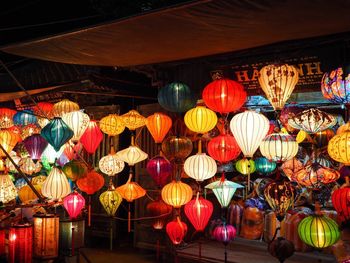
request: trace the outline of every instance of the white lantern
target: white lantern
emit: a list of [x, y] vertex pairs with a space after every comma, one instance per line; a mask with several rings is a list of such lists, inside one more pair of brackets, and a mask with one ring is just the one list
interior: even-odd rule
[[40, 171], [42, 167], [41, 163], [39, 162], [34, 163], [32, 159], [29, 157], [24, 157], [26, 158], [22, 158], [19, 162], [19, 164], [21, 171], [28, 175], [33, 175], [31, 174], [36, 173], [40, 172]]
[[245, 157], [252, 157], [259, 146], [261, 142], [267, 134], [269, 129], [269, 120], [263, 115], [254, 111], [248, 110], [234, 116], [231, 120], [230, 124], [230, 128], [237, 142]]
[[133, 145], [129, 146], [129, 147], [118, 152], [117, 153], [117, 157], [121, 160], [129, 164], [129, 166], [132, 166], [139, 162], [140, 162], [148, 158], [148, 154], [142, 151], [139, 147]]
[[109, 154], [100, 159], [99, 164], [99, 168], [103, 173], [108, 175], [109, 176], [113, 176], [119, 173], [124, 169], [125, 165], [124, 161], [120, 160], [117, 155], [117, 154], [114, 153], [112, 154], [113, 153]]
[[263, 156], [270, 160], [277, 162], [283, 162], [291, 159], [297, 154], [298, 150], [298, 144], [292, 135], [280, 133], [274, 133], [269, 135], [264, 139], [260, 145], [260, 151]]
[[83, 134], [87, 128], [89, 124], [90, 120], [89, 116], [81, 111], [74, 111], [72, 112], [66, 113], [62, 116], [62, 120], [73, 130], [74, 134], [72, 138], [70, 139], [74, 142], [77, 142]]
[[63, 198], [69, 194], [70, 194], [71, 190], [69, 183], [66, 176], [64, 174], [59, 168], [55, 167], [53, 167], [48, 176], [44, 182], [42, 186], [42, 194], [46, 197], [50, 198], [51, 199], [59, 199]]
[[217, 165], [214, 159], [204, 153], [198, 153], [198, 154], [188, 157], [184, 163], [184, 170], [187, 175], [192, 178], [199, 182], [203, 181], [212, 177], [216, 174], [217, 170]]
[[235, 192], [238, 188], [243, 188], [243, 186], [241, 185], [225, 179], [223, 180], [219, 180], [209, 184], [204, 187], [207, 189], [209, 189], [213, 191], [217, 199], [223, 208], [224, 207], [228, 207], [233, 196]]
[[17, 190], [10, 177], [8, 174], [0, 174], [0, 201], [5, 204], [15, 199], [17, 195]]

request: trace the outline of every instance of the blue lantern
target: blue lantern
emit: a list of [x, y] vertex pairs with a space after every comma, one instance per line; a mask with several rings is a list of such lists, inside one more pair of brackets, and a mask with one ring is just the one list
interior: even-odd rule
[[189, 87], [185, 84], [179, 82], [175, 82], [167, 85], [159, 90], [158, 95], [158, 101], [161, 106], [165, 109], [171, 112], [185, 112], [192, 108], [196, 105], [196, 100], [192, 92]]
[[255, 159], [255, 163], [256, 171], [261, 174], [266, 175], [267, 175], [273, 172], [276, 168], [276, 162], [268, 160], [268, 159], [264, 157], [260, 157]]
[[32, 110], [25, 110], [23, 111], [18, 111], [13, 117], [14, 126], [15, 125], [20, 125], [25, 126], [29, 124], [36, 124], [37, 122], [37, 117], [34, 115]]
[[57, 151], [59, 151], [61, 147], [62, 146], [73, 137], [74, 133], [68, 126], [61, 118], [56, 117], [52, 120], [43, 128], [41, 132], [41, 136], [45, 138], [52, 147]]

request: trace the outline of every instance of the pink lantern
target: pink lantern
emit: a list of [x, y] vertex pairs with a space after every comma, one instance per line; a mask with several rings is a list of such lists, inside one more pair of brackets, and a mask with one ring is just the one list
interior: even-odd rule
[[172, 166], [171, 164], [165, 157], [161, 156], [157, 156], [148, 161], [147, 166], [147, 171], [151, 176], [157, 186], [161, 188], [162, 187], [167, 183], [167, 179], [172, 172]]
[[84, 197], [80, 194], [78, 192], [74, 191], [74, 192], [70, 194], [64, 198], [63, 203], [64, 207], [68, 213], [70, 218], [73, 219], [77, 218], [80, 214], [82, 210], [85, 205], [85, 201]]
[[48, 143], [40, 134], [35, 134], [28, 137], [24, 140], [23, 139], [23, 143], [28, 152], [30, 156], [33, 161], [36, 161], [40, 159], [42, 154], [46, 147], [47, 147]]
[[222, 243], [226, 246], [231, 240], [233, 240], [236, 235], [236, 230], [232, 225], [226, 224], [225, 223], [216, 227], [215, 228], [212, 235], [217, 241], [224, 242]]

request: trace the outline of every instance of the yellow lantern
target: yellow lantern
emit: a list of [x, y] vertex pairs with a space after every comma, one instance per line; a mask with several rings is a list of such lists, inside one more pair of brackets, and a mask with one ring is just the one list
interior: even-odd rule
[[[22, 203], [27, 204], [25, 203], [30, 203], [30, 202], [38, 199], [37, 195], [36, 195], [30, 187], [29, 185], [24, 185], [26, 186], [21, 187], [19, 191], [18, 192], [18, 196]], [[41, 184], [36, 184], [32, 186], [41, 194]]]
[[55, 167], [53, 167], [48, 176], [44, 182], [42, 186], [42, 194], [46, 197], [54, 199], [59, 199], [63, 198], [68, 195], [71, 191], [71, 189], [68, 181], [66, 176], [64, 174], [59, 168]]
[[173, 180], [172, 182], [164, 186], [162, 190], [161, 189], [161, 194], [162, 198], [165, 203], [174, 207], [175, 208], [179, 208], [189, 202], [192, 198], [193, 193], [192, 188], [188, 185], [179, 181], [177, 181]]
[[244, 175], [246, 175], [254, 173], [256, 169], [255, 162], [253, 160], [249, 160], [245, 158], [244, 159], [238, 160], [235, 165], [236, 170], [240, 173]]
[[135, 130], [145, 125], [146, 119], [145, 117], [141, 115], [135, 110], [130, 110], [129, 112], [122, 115], [121, 117], [124, 124], [129, 130]]
[[146, 118], [146, 125], [148, 130], [151, 134], [156, 143], [161, 143], [166, 135], [170, 129], [172, 125], [172, 119], [168, 116], [162, 113], [157, 112], [150, 116]]
[[54, 104], [52, 110], [53, 115], [56, 117], [62, 117], [64, 114], [69, 112], [78, 111], [80, 108], [78, 104], [67, 99], [65, 99], [61, 101]]
[[62, 116], [62, 120], [67, 124], [69, 128], [71, 128], [74, 133], [73, 137], [71, 139], [73, 142], [77, 142], [83, 134], [87, 128], [89, 124], [90, 120], [89, 116], [81, 111], [77, 110], [79, 111], [74, 111], [67, 113], [66, 113]]
[[124, 199], [129, 202], [135, 201], [134, 200], [142, 197], [146, 194], [146, 190], [145, 190], [139, 185], [135, 182], [131, 182], [132, 176], [130, 173], [128, 181], [123, 185], [116, 188], [116, 191], [120, 193], [123, 199]]
[[216, 126], [217, 122], [217, 116], [215, 112], [203, 106], [198, 106], [186, 112], [184, 119], [185, 124], [191, 131], [202, 134], [206, 133], [213, 129]]
[[4, 204], [9, 202], [15, 199], [17, 195], [17, 190], [10, 177], [8, 174], [0, 174], [0, 202], [4, 203]]
[[114, 189], [109, 189], [101, 194], [99, 198], [100, 201], [104, 208], [106, 212], [109, 216], [114, 216], [116, 212], [122, 201], [122, 197], [120, 193], [118, 192], [113, 188]]
[[348, 130], [336, 135], [329, 141], [328, 146], [328, 153], [331, 158], [336, 161], [342, 163], [347, 166], [350, 165], [350, 146], [349, 148], [350, 142], [350, 129]]
[[42, 185], [46, 179], [47, 177], [43, 175], [39, 175], [37, 176], [32, 178], [32, 184], [35, 185]]
[[[0, 143], [4, 149], [7, 153], [10, 153], [20, 139], [20, 138], [19, 134], [17, 134], [11, 131], [5, 130], [0, 130]], [[4, 152], [0, 149], [0, 157], [4, 157], [6, 156]]]
[[124, 131], [125, 127], [123, 120], [119, 115], [115, 114], [110, 114], [107, 116], [103, 117], [100, 121], [99, 126], [101, 130], [101, 131], [110, 136], [114, 136], [118, 135]]

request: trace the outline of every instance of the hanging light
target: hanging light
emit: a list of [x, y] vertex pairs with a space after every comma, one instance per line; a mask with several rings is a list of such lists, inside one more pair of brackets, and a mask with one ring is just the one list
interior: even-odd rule
[[119, 173], [124, 170], [125, 165], [124, 161], [120, 160], [116, 153], [115, 154], [114, 149], [112, 149], [110, 154], [107, 155], [101, 158], [99, 162], [99, 168], [101, 172], [108, 175], [109, 176], [113, 176]]
[[297, 159], [295, 158], [293, 158], [283, 163], [281, 167], [284, 173], [288, 178], [291, 182], [292, 181], [296, 182], [296, 175], [298, 172], [299, 171], [303, 170], [304, 168], [303, 164]]
[[60, 157], [64, 150], [64, 147], [66, 146], [62, 146], [57, 152], [50, 143], [49, 143], [45, 149], [42, 154], [42, 159], [44, 160], [45, 158], [47, 162], [52, 164]]
[[14, 125], [13, 120], [13, 116], [15, 115], [16, 111], [8, 108], [0, 108], [0, 128], [2, 129], [9, 128]]
[[[17, 134], [13, 132], [6, 130], [0, 130], [0, 143], [4, 149], [7, 153], [10, 153], [20, 139], [20, 136]], [[2, 158], [6, 156], [4, 152], [0, 149], [0, 157]]]
[[62, 146], [73, 137], [74, 133], [64, 121], [60, 118], [55, 118], [49, 122], [42, 130], [41, 132], [41, 136], [45, 138], [48, 143], [51, 144], [56, 151], [59, 151]]
[[5, 204], [15, 199], [17, 195], [17, 190], [10, 177], [8, 174], [0, 174], [0, 203], [1, 201], [4, 205]]
[[259, 73], [258, 81], [266, 96], [275, 110], [281, 110], [292, 93], [298, 81], [299, 77], [297, 69], [293, 66], [286, 64], [279, 65], [268, 65], [262, 68]]
[[336, 135], [329, 141], [327, 150], [330, 157], [334, 160], [338, 162], [342, 163], [347, 166], [350, 165], [350, 148], [348, 147], [350, 143], [350, 129], [349, 128], [348, 130]]
[[164, 226], [167, 218], [171, 212], [172, 211], [172, 207], [168, 205], [163, 201], [160, 199], [158, 199], [147, 204], [146, 209], [151, 217], [156, 217], [153, 221], [152, 225], [154, 229], [163, 229]]
[[9, 239], [8, 237], [9, 242], [8, 249], [9, 249], [8, 254], [8, 260], [10, 263], [21, 262], [32, 262], [33, 248], [33, 226], [30, 224], [16, 224], [11, 226], [9, 230]]
[[152, 115], [148, 116], [146, 120], [146, 126], [151, 135], [155, 141], [157, 143], [161, 143], [166, 135], [170, 129], [172, 125], [172, 119], [168, 116], [162, 113], [157, 112]]
[[101, 131], [96, 122], [97, 121], [90, 120], [90, 121], [85, 131], [82, 135], [80, 139], [80, 141], [88, 153], [92, 154], [96, 151], [103, 139], [103, 135]]
[[212, 235], [217, 241], [222, 242], [225, 246], [232, 240], [233, 240], [236, 235], [236, 230], [233, 226], [229, 224], [223, 223], [223, 224], [216, 226], [213, 231]]
[[117, 191], [116, 191], [113, 186], [113, 189], [109, 189], [101, 194], [99, 198], [99, 199], [107, 214], [107, 215], [112, 216], [114, 216], [122, 201], [123, 200], [121, 194]]
[[189, 156], [191, 153], [193, 149], [192, 141], [188, 138], [183, 136], [171, 136], [167, 138], [162, 142], [162, 151], [165, 155], [170, 161], [175, 159], [176, 160], [182, 160]]
[[198, 192], [196, 198], [193, 199], [184, 206], [184, 211], [187, 217], [191, 223], [194, 227], [196, 231], [204, 231], [205, 227], [206, 227], [213, 212], [213, 205], [210, 201], [205, 199], [201, 197], [199, 197], [199, 193]]
[[350, 87], [349, 74], [344, 74], [343, 68], [340, 67], [324, 74], [321, 81], [321, 90], [324, 97], [326, 99], [332, 102], [340, 104], [349, 104], [350, 100]]
[[78, 111], [80, 108], [78, 104], [67, 99], [63, 99], [63, 100], [54, 104], [52, 110], [52, 114], [56, 117], [61, 117], [66, 113], [72, 112], [74, 111]]
[[197, 153], [197, 154], [189, 157], [185, 160], [184, 165], [184, 170], [187, 175], [192, 178], [199, 182], [201, 182], [208, 179], [213, 177], [216, 174], [217, 170], [217, 166], [215, 160], [209, 156], [204, 153]]
[[[37, 200], [38, 198], [38, 197], [30, 187], [29, 185], [24, 185], [26, 186], [21, 187], [18, 192], [18, 196], [20, 200], [23, 204], [27, 204]], [[39, 194], [41, 194], [41, 185], [35, 184], [33, 183], [34, 188], [36, 189]]]
[[242, 113], [237, 114], [231, 119], [230, 124], [230, 128], [235, 138], [245, 157], [252, 157], [269, 130], [269, 120], [265, 116], [254, 111], [249, 110]]
[[110, 136], [115, 136], [120, 134], [124, 131], [125, 127], [125, 126], [122, 119], [119, 115], [115, 114], [110, 114], [107, 116], [103, 117], [100, 121], [99, 125], [102, 132]]
[[0, 229], [0, 258], [2, 257], [6, 257], [6, 252], [5, 237], [5, 229]]
[[217, 122], [217, 117], [215, 112], [203, 106], [198, 106], [186, 112], [184, 119], [185, 125], [192, 131], [200, 134], [204, 134], [208, 132], [214, 128], [216, 126]]
[[74, 143], [78, 141], [81, 137], [87, 128], [89, 124], [90, 120], [89, 116], [83, 112], [79, 110], [77, 111], [73, 111], [62, 115], [62, 119], [74, 133], [73, 137], [71, 139]]
[[35, 115], [34, 115], [32, 110], [25, 110], [21, 111], [18, 111], [13, 117], [13, 121], [14, 125], [27, 126], [25, 125], [31, 124], [35, 124], [37, 123], [37, 119]]
[[41, 130], [41, 128], [35, 124], [29, 124], [23, 127], [22, 128], [20, 134], [22, 140], [26, 139], [26, 138], [35, 134], [40, 134]]
[[263, 175], [267, 175], [271, 173], [275, 170], [277, 166], [276, 162], [270, 160], [264, 157], [259, 157], [254, 160], [256, 169], [257, 172]]
[[77, 180], [76, 183], [79, 189], [84, 192], [88, 194], [88, 195], [92, 195], [103, 187], [105, 182], [104, 178], [100, 174], [93, 170], [91, 170], [86, 176]]
[[329, 141], [333, 136], [334, 138], [335, 132], [331, 129], [326, 129], [326, 130], [319, 132], [316, 133], [314, 138], [316, 146], [319, 148], [321, 148], [327, 146]]
[[132, 137], [131, 146], [130, 146], [127, 148], [117, 152], [117, 157], [121, 160], [127, 163], [128, 163], [129, 166], [133, 166], [137, 163], [141, 162], [148, 158], [148, 154], [144, 152], [138, 147], [134, 145], [134, 137]]
[[86, 176], [88, 172], [88, 168], [86, 164], [84, 162], [76, 160], [72, 160], [68, 162], [62, 167], [62, 170], [67, 177], [73, 181], [79, 180], [78, 179]]
[[30, 136], [23, 140], [23, 143], [32, 160], [35, 161], [39, 160], [40, 159], [42, 154], [46, 147], [47, 147], [48, 143], [40, 134], [35, 134], [31, 136]]
[[31, 181], [34, 186], [37, 185], [42, 185], [44, 181], [45, 181], [47, 177], [43, 175], [40, 175], [33, 177]]
[[177, 219], [173, 221], [168, 223], [166, 226], [166, 231], [170, 239], [174, 245], [178, 245], [181, 243], [187, 232], [187, 225], [183, 222], [181, 221], [179, 217], [177, 217]]
[[32, 109], [35, 115], [39, 116], [43, 116], [42, 117], [38, 117], [38, 123], [42, 128], [46, 125], [48, 124], [49, 120], [53, 118], [54, 117], [53, 114], [52, 109], [53, 111], [53, 104], [49, 102], [38, 102]]
[[236, 170], [240, 173], [244, 175], [246, 175], [254, 173], [256, 169], [255, 164], [256, 163], [252, 160], [249, 160], [245, 158], [242, 159], [237, 161], [235, 165]]
[[57, 167], [53, 167], [44, 183], [43, 182], [42, 189], [42, 194], [46, 197], [53, 199], [59, 199], [63, 198], [68, 195], [71, 191], [71, 189], [68, 181], [66, 177], [62, 171], [58, 168]]
[[333, 206], [337, 212], [337, 215], [340, 221], [343, 222], [350, 220], [350, 208], [349, 204], [350, 200], [350, 189], [349, 180], [347, 176], [346, 178], [346, 184], [340, 188], [333, 191], [332, 196], [332, 202]]
[[175, 208], [179, 208], [187, 203], [191, 200], [193, 194], [192, 189], [190, 186], [180, 181], [177, 181], [173, 180], [172, 182], [164, 186], [161, 191], [161, 195], [164, 202], [169, 205]]
[[237, 158], [240, 155], [241, 151], [238, 144], [233, 136], [228, 134], [223, 134], [225, 135], [220, 135], [211, 139], [209, 143], [208, 144], [208, 152], [210, 156], [221, 163], [226, 163]]
[[157, 187], [163, 187], [167, 182], [168, 177], [171, 175], [172, 171], [172, 166], [171, 164], [165, 157], [161, 156], [156, 156], [147, 162], [147, 166], [146, 167], [147, 171], [151, 176]]
[[240, 185], [231, 181], [226, 180], [228, 179], [223, 178], [223, 179], [213, 182], [205, 186], [206, 189], [209, 189], [213, 191], [216, 197], [220, 204], [222, 208], [228, 207], [233, 196], [235, 192], [238, 188], [242, 188], [244, 187]]
[[129, 202], [131, 202], [142, 197], [146, 194], [146, 190], [143, 189], [140, 185], [135, 182], [133, 182], [131, 181], [132, 177], [131, 173], [128, 180], [124, 185], [122, 185], [116, 188], [116, 191], [120, 193], [123, 199], [124, 199]]
[[65, 197], [63, 201], [63, 205], [67, 212], [68, 212], [70, 219], [76, 219], [80, 214], [85, 205], [85, 200], [83, 196], [76, 191], [74, 191]]
[[145, 125], [146, 119], [145, 117], [140, 114], [135, 110], [130, 110], [130, 111], [126, 113], [121, 116], [122, 120], [122, 121], [127, 128], [132, 131], [137, 129]]
[[19, 164], [18, 164], [22, 172], [23, 172], [28, 175], [31, 175], [40, 172], [42, 167], [41, 163], [39, 162], [34, 163], [32, 159], [28, 157], [26, 158], [22, 158], [19, 162]]
[[61, 146], [64, 148], [63, 152], [65, 156], [66, 156], [68, 160], [72, 160], [78, 158], [78, 156], [81, 152], [83, 148], [83, 146], [81, 142], [74, 143], [70, 140], [63, 145], [65, 146]]

